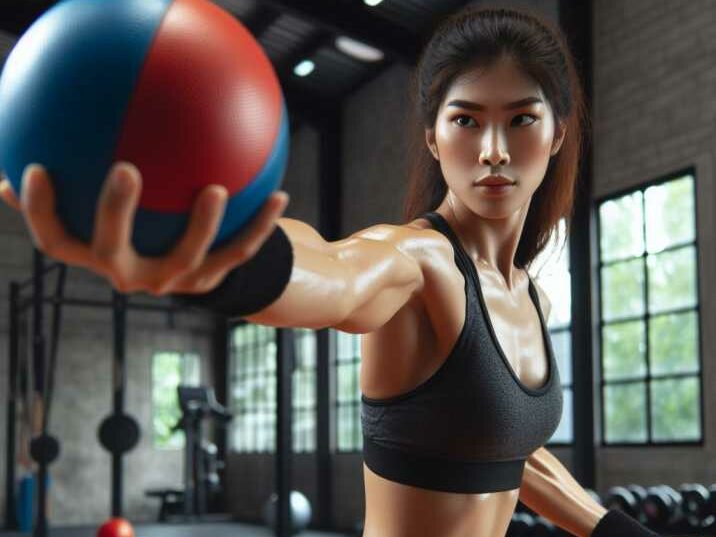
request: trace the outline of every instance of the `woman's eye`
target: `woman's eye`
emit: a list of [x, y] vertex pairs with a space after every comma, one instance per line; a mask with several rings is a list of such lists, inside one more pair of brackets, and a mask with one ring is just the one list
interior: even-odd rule
[[[474, 121], [472, 117], [465, 115], [460, 115], [455, 117], [454, 121], [458, 122], [458, 125], [462, 127], [468, 126], [469, 121]], [[533, 119], [528, 123], [522, 123], [521, 126], [527, 126], [535, 123], [538, 118], [531, 114], [520, 114], [514, 118], [528, 117]], [[467, 121], [460, 122], [461, 118]]]
[[531, 123], [535, 123], [538, 118], [535, 116], [531, 114], [520, 114], [515, 118], [526, 117], [532, 118], [532, 122], [523, 124], [523, 126], [527, 126], [533, 124]]
[[459, 126], [466, 126], [466, 124], [464, 123], [459, 122], [460, 119], [466, 119], [469, 121], [474, 119], [469, 116], [463, 115], [458, 115], [460, 116], [456, 116], [455, 121], [457, 121]]

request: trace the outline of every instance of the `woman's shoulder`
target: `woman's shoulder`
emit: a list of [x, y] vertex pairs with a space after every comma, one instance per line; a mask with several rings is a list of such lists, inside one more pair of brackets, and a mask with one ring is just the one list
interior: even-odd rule
[[433, 228], [429, 220], [425, 218], [420, 217], [403, 224], [389, 224], [385, 223], [373, 225], [355, 233], [350, 237], [391, 242], [399, 251], [416, 259], [424, 266], [431, 266], [437, 263], [442, 265], [445, 260], [450, 261], [454, 258], [452, 245], [445, 235]]

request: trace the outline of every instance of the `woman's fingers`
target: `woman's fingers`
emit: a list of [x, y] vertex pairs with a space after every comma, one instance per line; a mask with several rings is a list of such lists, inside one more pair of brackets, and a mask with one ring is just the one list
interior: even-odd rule
[[20, 202], [16, 196], [10, 183], [5, 177], [0, 182], [0, 198], [2, 198], [5, 203], [15, 210], [21, 212], [21, 206]]
[[117, 265], [124, 260], [120, 259], [122, 255], [128, 254], [131, 250], [130, 243], [134, 217], [141, 187], [141, 178], [137, 169], [129, 163], [122, 162], [113, 167], [103, 185], [96, 210], [92, 245], [91, 249], [97, 259], [104, 263], [117, 269]]
[[253, 257], [273, 231], [277, 221], [287, 206], [289, 197], [287, 193], [280, 191], [271, 195], [247, 229], [243, 230], [237, 238], [208, 255], [204, 263], [195, 273], [189, 274], [183, 279], [177, 281], [177, 292], [207, 292], [218, 284], [230, 270]]
[[228, 197], [228, 192], [224, 186], [218, 185], [210, 185], [203, 189], [193, 206], [188, 227], [180, 241], [162, 263], [161, 268], [157, 270], [157, 277], [152, 294], [160, 295], [172, 288], [183, 276], [192, 272], [202, 265], [209, 247], [213, 241], [220, 224]]
[[20, 201], [22, 212], [34, 242], [38, 249], [51, 257], [69, 264], [77, 265], [88, 268], [92, 268], [90, 250], [85, 244], [67, 234], [55, 211], [55, 204], [53, 190], [48, 175], [42, 166], [31, 164], [24, 169]]

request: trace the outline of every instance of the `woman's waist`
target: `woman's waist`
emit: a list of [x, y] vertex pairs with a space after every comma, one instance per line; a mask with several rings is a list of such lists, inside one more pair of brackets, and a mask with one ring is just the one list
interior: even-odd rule
[[431, 490], [391, 481], [378, 475], [364, 464], [364, 477], [366, 497], [366, 510], [365, 527], [363, 537], [414, 537], [439, 535], [443, 537], [501, 537], [505, 534], [519, 497], [519, 488], [501, 491], [480, 493], [460, 493]]

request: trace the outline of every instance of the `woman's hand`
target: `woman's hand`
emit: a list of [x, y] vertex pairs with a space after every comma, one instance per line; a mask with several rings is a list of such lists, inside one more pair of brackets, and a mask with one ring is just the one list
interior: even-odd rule
[[189, 224], [182, 238], [166, 256], [152, 258], [139, 256], [131, 244], [132, 226], [141, 188], [141, 174], [135, 166], [127, 162], [120, 162], [113, 167], [104, 183], [96, 211], [93, 238], [90, 246], [68, 234], [56, 213], [53, 188], [46, 170], [38, 164], [30, 164], [24, 169], [20, 201], [14, 194], [7, 179], [0, 180], [0, 196], [9, 206], [22, 213], [36, 247], [50, 257], [65, 263], [86, 268], [107, 278], [116, 290], [123, 293], [144, 292], [157, 296], [173, 293], [195, 294], [208, 292], [219, 284], [231, 269], [245, 262], [254, 255], [269, 236], [288, 203], [289, 195], [281, 190], [272, 194], [252, 221], [231, 242], [206, 255], [222, 219], [228, 194], [225, 187], [218, 185], [207, 185], [200, 193], [194, 204]]

